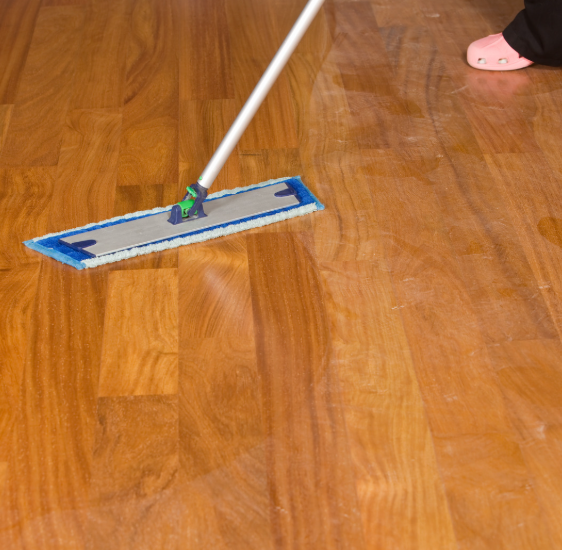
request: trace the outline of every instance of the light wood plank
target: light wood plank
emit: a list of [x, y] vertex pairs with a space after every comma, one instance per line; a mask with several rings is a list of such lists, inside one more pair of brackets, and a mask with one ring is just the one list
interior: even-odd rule
[[[461, 546], [487, 548], [548, 548], [550, 529], [543, 516], [532, 482], [532, 475], [525, 463], [518, 436], [512, 425], [486, 353], [485, 340], [468, 292], [433, 190], [416, 178], [416, 163], [403, 156], [398, 158], [371, 152], [364, 155], [369, 164], [365, 167], [373, 193], [374, 204], [385, 240], [385, 250], [411, 350], [432, 433], [437, 458], [453, 520], [456, 537]], [[501, 529], [504, 522], [512, 522], [516, 518], [517, 531]]]
[[398, 305], [394, 297], [392, 285], [384, 259], [375, 262], [326, 262], [321, 264], [323, 279], [329, 292], [328, 313], [332, 320], [332, 333], [352, 454], [356, 473], [359, 504], [367, 548], [457, 548], [450, 515], [434, 452], [430, 433]]
[[177, 393], [178, 377], [178, 323], [177, 302], [178, 298], [177, 273], [175, 269], [159, 270], [117, 271], [110, 274], [106, 312], [104, 324], [103, 351], [101, 363], [99, 390], [99, 396], [160, 395]]

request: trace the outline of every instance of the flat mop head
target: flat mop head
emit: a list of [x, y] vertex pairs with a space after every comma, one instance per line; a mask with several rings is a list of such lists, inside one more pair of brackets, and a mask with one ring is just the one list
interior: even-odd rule
[[300, 177], [277, 179], [246, 187], [210, 194], [204, 204], [207, 216], [194, 218], [177, 224], [169, 223], [172, 206], [134, 213], [78, 228], [40, 237], [24, 242], [25, 246], [77, 269], [90, 268], [150, 253], [208, 240], [281, 221], [320, 210], [324, 207], [303, 183]]

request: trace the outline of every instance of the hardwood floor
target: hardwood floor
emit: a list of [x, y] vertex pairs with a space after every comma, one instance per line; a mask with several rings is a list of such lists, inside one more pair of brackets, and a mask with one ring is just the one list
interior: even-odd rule
[[562, 165], [561, 69], [539, 66], [512, 73], [476, 72], [463, 59], [470, 41], [501, 30], [522, 6], [514, 0], [328, 0], [217, 180], [213, 191], [298, 174], [327, 207], [323, 212], [212, 241], [79, 272], [24, 248], [22, 240], [131, 212], [174, 203], [199, 174], [304, 5], [304, 0], [3, 0], [0, 13], [0, 549], [145, 549], [546, 550], [562, 548]]

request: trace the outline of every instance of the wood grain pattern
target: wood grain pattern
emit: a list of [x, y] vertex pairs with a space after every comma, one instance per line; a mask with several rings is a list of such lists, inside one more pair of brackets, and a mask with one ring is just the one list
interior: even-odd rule
[[[328, 325], [323, 321], [325, 317], [320, 279], [310, 247], [304, 234], [269, 234], [248, 236], [248, 249], [255, 329], [257, 360], [263, 388], [264, 420], [268, 443], [266, 448], [273, 531], [278, 546], [284, 548], [305, 547], [311, 545], [324, 548], [362, 548], [365, 544], [361, 531], [357, 494], [349, 468], [351, 462], [347, 446], [345, 425], [342, 413], [339, 382], [333, 367]], [[291, 275], [300, 272], [300, 283]]]
[[83, 29], [82, 43], [76, 69], [74, 84], [74, 95], [71, 101], [71, 108], [76, 109], [84, 109], [121, 108], [124, 102], [125, 70], [129, 32], [128, 23], [132, 6], [130, 2], [114, 2], [109, 0], [100, 2], [89, 2], [86, 17], [86, 22]]
[[205, 246], [197, 245], [190, 250], [180, 250], [180, 287], [190, 289], [180, 297], [180, 336], [182, 347], [189, 351], [180, 356], [180, 459], [188, 486], [184, 527], [203, 546], [209, 545], [219, 548], [273, 548], [265, 456], [265, 430], [263, 425], [261, 384], [256, 362], [246, 239], [243, 235], [235, 235]]
[[3, 245], [0, 251], [0, 269], [6, 270], [30, 263], [37, 263], [41, 260], [38, 254], [21, 246], [22, 241], [33, 238], [48, 231], [49, 227], [49, 217], [51, 210], [51, 201], [56, 179], [56, 167], [33, 167], [20, 169], [0, 169], [0, 236]]
[[118, 166], [122, 118], [120, 113], [103, 110], [78, 110], [70, 112], [64, 132], [53, 198], [56, 204], [64, 205], [63, 209], [50, 225], [50, 231], [61, 231], [112, 217]]
[[[282, 72], [275, 83], [239, 142], [239, 149], [242, 150], [293, 148], [297, 146], [297, 140], [294, 107], [289, 90], [289, 83], [285, 72]], [[237, 112], [241, 109], [269, 64], [270, 60], [265, 61], [253, 58], [235, 59], [233, 63], [237, 78], [235, 82], [235, 89]]]
[[134, 4], [131, 14], [126, 66], [125, 103], [123, 111], [123, 127], [120, 147], [118, 185], [159, 185], [177, 182], [178, 177], [177, 149], [178, 115], [178, 69], [176, 51], [178, 46], [176, 29], [174, 20], [177, 14], [177, 4], [171, 0], [160, 1], [152, 0], [143, 0]]
[[84, 8], [77, 6], [40, 9], [26, 62], [19, 84], [9, 129], [0, 158], [0, 165], [19, 166], [38, 166], [57, 165], [64, 123], [72, 90], [71, 86], [80, 42], [80, 32], [84, 19]]
[[27, 1], [12, 0], [1, 2], [0, 11], [0, 104], [14, 103], [18, 86], [27, 57], [32, 37], [35, 30], [35, 25], [39, 9], [41, 5], [41, 0], [33, 0]]
[[521, 7], [509, 0], [334, 0], [326, 2], [213, 187], [215, 191], [298, 174], [325, 206], [324, 211], [219, 239], [78, 272], [23, 246], [22, 240], [136, 211], [175, 203], [198, 177], [304, 5], [305, 0], [3, 0], [0, 7], [0, 549], [325, 550], [551, 550], [562, 546], [561, 401], [562, 263], [562, 115], [562, 72], [539, 64], [520, 71], [493, 74], [472, 69], [464, 60], [471, 41], [502, 29]]
[[[433, 189], [415, 176], [416, 171], [407, 169], [410, 163], [404, 156], [400, 160], [372, 152], [366, 158], [371, 159], [365, 169], [373, 189], [374, 204], [387, 242], [385, 250], [405, 325], [432, 433], [437, 459], [446, 490], [456, 536], [461, 545], [500, 548], [522, 548], [547, 547], [551, 532], [543, 517], [532, 482], [532, 474], [524, 461], [518, 436], [511, 424], [501, 392], [496, 383], [486, 351], [486, 341], [479, 327], [477, 312], [472, 306], [469, 290], [465, 286]], [[498, 530], [504, 518], [523, 518], [516, 533]], [[390, 186], [394, 189], [392, 201], [388, 201]], [[398, 234], [395, 227], [396, 222], [403, 228]], [[477, 478], [480, 482], [473, 484], [467, 480]], [[402, 196], [396, 201], [399, 188]]]
[[0, 461], [7, 461], [10, 456], [11, 438], [15, 418], [19, 405], [20, 394], [19, 389], [21, 384], [27, 351], [28, 335], [33, 325], [33, 306], [38, 284], [39, 266], [37, 262], [17, 268], [0, 271], [0, 291], [4, 299], [2, 308], [3, 314], [0, 320], [0, 332], [3, 336], [0, 342]]
[[13, 105], [1, 105], [0, 108], [0, 153], [1, 153], [8, 129], [13, 109]]
[[130, 547], [155, 548], [181, 548], [179, 530], [183, 508], [170, 506], [177, 498], [177, 488], [179, 484], [178, 451], [178, 415], [177, 396], [143, 396], [102, 398], [98, 400], [97, 421], [93, 451], [90, 502], [93, 512], [88, 519], [86, 539], [88, 547], [116, 549]]
[[[180, 98], [186, 100], [234, 99], [234, 92], [230, 48], [230, 37], [228, 23], [226, 15], [226, 5], [231, 3], [223, 1], [207, 2], [203, 0], [197, 0], [190, 2], [181, 2], [180, 7], [180, 56], [179, 60]], [[205, 28], [205, 32], [200, 31]], [[204, 55], [199, 54], [203, 51]]]
[[[329, 293], [327, 308], [332, 319], [332, 333], [343, 397], [345, 416], [356, 475], [357, 490], [367, 547], [382, 548], [457, 548], [456, 541], [434, 453], [412, 360], [409, 354], [399, 308], [393, 294], [385, 261], [322, 262], [322, 275]], [[415, 470], [409, 466], [416, 463]]]
[[562, 380], [559, 357], [562, 349], [558, 340], [511, 342], [492, 348], [490, 354], [514, 424], [523, 442], [522, 449], [526, 462], [535, 472], [534, 481], [541, 505], [551, 525], [552, 541], [554, 548], [561, 543], [559, 512], [562, 506], [560, 489], [562, 478], [556, 465], [561, 449], [561, 410], [559, 398]]
[[[109, 276], [108, 305], [104, 326], [104, 335], [99, 387], [99, 396], [157, 395], [177, 393], [178, 344], [177, 289], [177, 278], [175, 269], [162, 270], [118, 271]], [[159, 316], [145, 314], [155, 306]], [[141, 300], [142, 296], [149, 297], [149, 301]]]
[[[119, 186], [115, 189], [115, 199], [113, 216], [122, 216], [131, 212], [151, 210], [156, 207], [162, 207], [178, 202], [178, 185], [174, 183], [167, 185], [153, 185], [137, 186], [133, 185]], [[169, 268], [178, 268], [178, 253], [176, 248], [134, 258], [127, 262], [116, 263], [112, 266], [114, 270], [127, 270]]]
[[[54, 547], [65, 545], [64, 541], [83, 540], [86, 518], [83, 512], [88, 506], [96, 405], [106, 280], [104, 272], [82, 274], [78, 277], [68, 270], [62, 270], [52, 262], [41, 264], [33, 314], [34, 320], [27, 341], [20, 400], [16, 413], [9, 464], [8, 495], [0, 540], [1, 546], [8, 548], [42, 548], [46, 542]], [[80, 338], [73, 338], [72, 334], [79, 334]]]

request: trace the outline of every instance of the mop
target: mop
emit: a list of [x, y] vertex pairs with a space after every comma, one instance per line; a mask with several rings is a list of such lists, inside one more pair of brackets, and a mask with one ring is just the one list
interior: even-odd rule
[[298, 177], [287, 177], [239, 188], [208, 194], [211, 186], [306, 31], [325, 0], [309, 0], [304, 9], [196, 183], [189, 186], [183, 199], [175, 205], [129, 214], [77, 228], [47, 235], [24, 242], [25, 246], [77, 269], [90, 268], [142, 255], [212, 239], [308, 214], [325, 208]]

